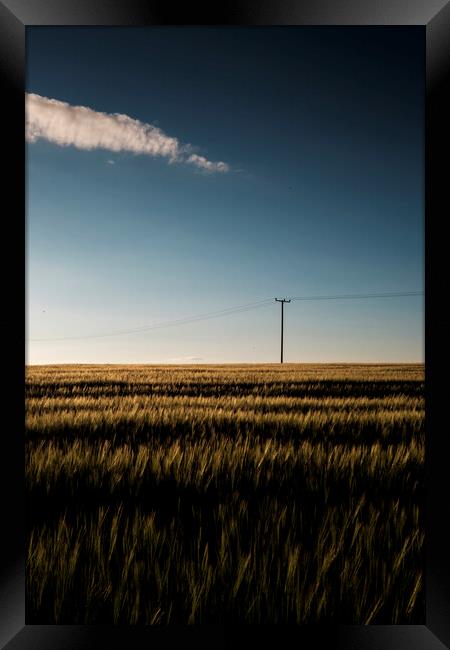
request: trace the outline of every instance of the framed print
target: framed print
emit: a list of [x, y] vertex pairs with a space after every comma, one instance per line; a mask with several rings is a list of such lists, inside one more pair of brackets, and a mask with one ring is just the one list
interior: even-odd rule
[[7, 362], [3, 374], [5, 419], [1, 471], [4, 539], [0, 588], [1, 648], [148, 648], [190, 642], [210, 647], [227, 647], [238, 639], [267, 647], [287, 640], [349, 650], [449, 648], [450, 564], [449, 560], [446, 411], [449, 321], [444, 308], [448, 285], [444, 161], [450, 10], [446, 2], [390, 3], [229, 3], [212, 11], [142, 1], [82, 3], [0, 0], [0, 63], [4, 117], [4, 305], [2, 321]]

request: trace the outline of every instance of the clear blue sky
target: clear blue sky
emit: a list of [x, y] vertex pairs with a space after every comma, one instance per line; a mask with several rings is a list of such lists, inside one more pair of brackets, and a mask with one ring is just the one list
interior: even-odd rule
[[[424, 34], [419, 28], [157, 28], [27, 28], [27, 92], [109, 114], [119, 113], [157, 127], [208, 160], [225, 162], [229, 170], [207, 172], [197, 165], [130, 151], [62, 145], [41, 137], [27, 144], [27, 338], [67, 338], [63, 341], [27, 341], [27, 363], [97, 362], [101, 363], [228, 362], [271, 362], [279, 359], [280, 305], [215, 319], [123, 336], [71, 339], [186, 317], [273, 297], [389, 291], [421, 291], [424, 287]], [[285, 361], [354, 361], [419, 362], [424, 360], [424, 296], [350, 301], [294, 302], [285, 307]]]

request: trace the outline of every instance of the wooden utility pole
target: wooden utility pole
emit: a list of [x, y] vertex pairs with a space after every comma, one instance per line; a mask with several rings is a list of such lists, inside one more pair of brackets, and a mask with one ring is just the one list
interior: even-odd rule
[[276, 301], [281, 303], [281, 363], [283, 363], [283, 338], [284, 318], [284, 303], [290, 303], [291, 301], [292, 300], [280, 299], [275, 298], [275, 302]]

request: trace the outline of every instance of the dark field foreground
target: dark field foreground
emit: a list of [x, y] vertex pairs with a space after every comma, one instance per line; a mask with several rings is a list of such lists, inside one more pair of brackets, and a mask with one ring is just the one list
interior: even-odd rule
[[27, 368], [26, 471], [28, 535], [27, 588], [27, 623], [95, 624], [218, 623], [424, 623], [423, 564], [424, 369], [422, 365], [282, 365], [248, 366], [55, 366]]

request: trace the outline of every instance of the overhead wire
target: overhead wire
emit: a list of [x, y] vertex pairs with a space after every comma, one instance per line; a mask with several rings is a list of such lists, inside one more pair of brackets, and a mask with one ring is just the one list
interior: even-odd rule
[[133, 334], [168, 327], [192, 323], [248, 311], [262, 307], [267, 306], [273, 302], [272, 298], [262, 300], [216, 311], [183, 318], [164, 321], [138, 327], [108, 332], [89, 335], [73, 336], [68, 336], [52, 338], [48, 338], [28, 339], [33, 342], [54, 341], [76, 340], [109, 337], [119, 335]]
[[[54, 342], [61, 341], [93, 339], [140, 333], [163, 328], [193, 323], [201, 321], [250, 311], [268, 306], [274, 302], [274, 298], [268, 298], [236, 306], [183, 318], [164, 321], [138, 327], [87, 335], [46, 338], [28, 339], [31, 342]], [[423, 291], [400, 291], [398, 292], [387, 292], [356, 294], [344, 294], [324, 295], [302, 296], [291, 297], [290, 301], [312, 301], [350, 299], [360, 299], [383, 298], [401, 297], [423, 295]]]
[[355, 294], [320, 295], [318, 296], [308, 296], [292, 297], [291, 301], [302, 301], [325, 300], [348, 299], [361, 299], [380, 298], [401, 297], [423, 295], [424, 291], [410, 291], [408, 292], [389, 292], [377, 293]]

